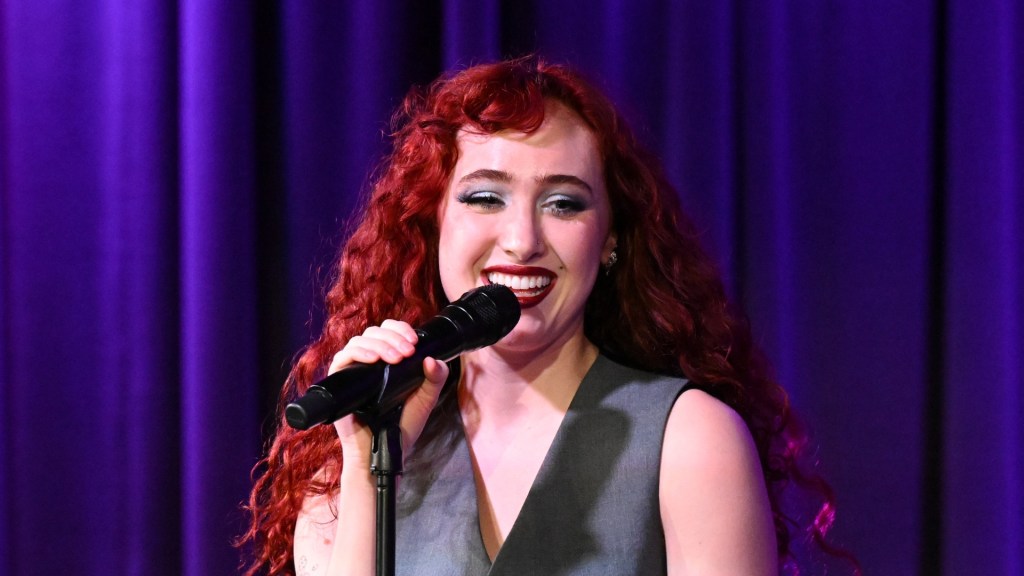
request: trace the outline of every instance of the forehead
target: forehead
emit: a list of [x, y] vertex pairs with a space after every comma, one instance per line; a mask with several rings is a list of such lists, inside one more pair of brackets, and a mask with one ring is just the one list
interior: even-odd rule
[[467, 172], [481, 168], [490, 168], [503, 170], [513, 173], [529, 173], [538, 174], [561, 173], [572, 174], [585, 179], [593, 186], [603, 186], [600, 156], [596, 139], [590, 129], [580, 117], [561, 104], [553, 102], [546, 107], [544, 121], [536, 131], [529, 133], [508, 130], [490, 134], [483, 134], [464, 129], [460, 131], [457, 138], [459, 158], [455, 168], [455, 180]]

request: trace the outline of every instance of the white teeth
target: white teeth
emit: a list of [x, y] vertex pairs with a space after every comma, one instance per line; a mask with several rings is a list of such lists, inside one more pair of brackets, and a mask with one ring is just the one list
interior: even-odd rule
[[523, 276], [492, 272], [487, 275], [489, 282], [496, 284], [502, 284], [514, 290], [528, 290], [546, 287], [551, 281], [550, 277], [542, 276]]

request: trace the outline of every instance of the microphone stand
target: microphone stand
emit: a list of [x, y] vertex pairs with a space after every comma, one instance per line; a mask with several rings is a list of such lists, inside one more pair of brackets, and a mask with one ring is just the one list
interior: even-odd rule
[[373, 436], [371, 451], [370, 472], [377, 477], [376, 508], [376, 576], [394, 576], [395, 572], [396, 508], [397, 477], [403, 473], [403, 460], [399, 422], [402, 406], [400, 405], [388, 413], [373, 420], [370, 425]]

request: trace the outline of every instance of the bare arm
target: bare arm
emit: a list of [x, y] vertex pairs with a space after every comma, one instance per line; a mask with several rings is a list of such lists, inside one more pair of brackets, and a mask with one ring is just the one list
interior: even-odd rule
[[[335, 427], [341, 440], [343, 461], [339, 491], [334, 509], [328, 496], [307, 496], [297, 519], [293, 552], [298, 576], [341, 575], [373, 575], [375, 566], [375, 482], [369, 470], [372, 435], [369, 428], [351, 415], [336, 421]], [[335, 357], [330, 368], [332, 373], [353, 362], [373, 363], [381, 359], [392, 364], [412, 355], [417, 338], [414, 330], [406, 323], [388, 320], [379, 327], [368, 328], [363, 334], [352, 339]], [[406, 400], [400, 423], [403, 447], [411, 447], [418, 437], [448, 375], [447, 365], [429, 358], [424, 361], [425, 383]]]
[[660, 476], [661, 515], [665, 533], [668, 568], [670, 576], [765, 575], [778, 574], [776, 543], [772, 513], [757, 453], [748, 429], [740, 417], [729, 407], [704, 392], [692, 390], [681, 395], [672, 410], [666, 428]]

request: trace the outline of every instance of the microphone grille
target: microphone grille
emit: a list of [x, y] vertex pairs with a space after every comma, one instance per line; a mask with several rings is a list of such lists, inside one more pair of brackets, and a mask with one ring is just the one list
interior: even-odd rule
[[512, 290], [505, 286], [498, 284], [489, 284], [467, 292], [457, 301], [453, 305], [462, 307], [475, 320], [475, 324], [479, 331], [479, 335], [488, 341], [480, 345], [486, 346], [493, 344], [509, 333], [519, 321], [521, 312], [519, 302]]

